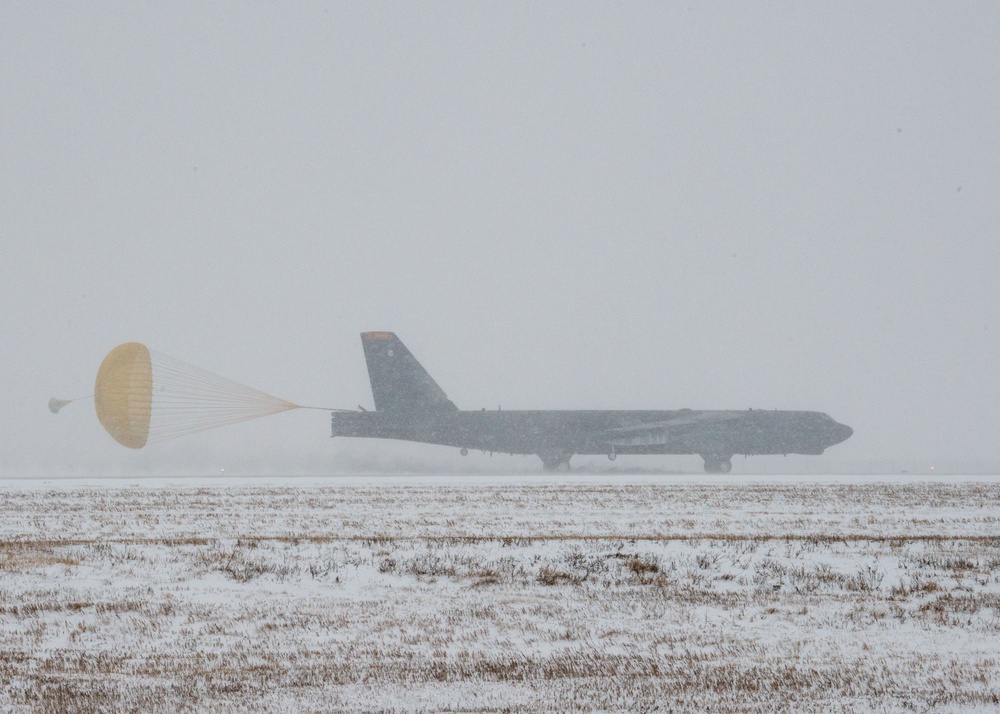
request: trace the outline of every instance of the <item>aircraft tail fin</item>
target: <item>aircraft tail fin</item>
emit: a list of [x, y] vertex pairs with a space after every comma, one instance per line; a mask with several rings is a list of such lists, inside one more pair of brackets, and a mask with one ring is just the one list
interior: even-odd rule
[[376, 411], [412, 414], [420, 414], [430, 412], [457, 411], [457, 407], [450, 401], [444, 392], [393, 332], [366, 332], [361, 335]]

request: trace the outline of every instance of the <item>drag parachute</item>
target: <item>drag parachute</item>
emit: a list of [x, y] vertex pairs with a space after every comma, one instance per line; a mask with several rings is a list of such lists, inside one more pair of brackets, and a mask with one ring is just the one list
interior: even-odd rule
[[99, 368], [95, 385], [94, 402], [99, 421], [113, 438], [126, 447], [140, 449], [145, 444], [302, 407], [150, 350], [143, 344], [133, 342], [119, 345], [106, 356]]

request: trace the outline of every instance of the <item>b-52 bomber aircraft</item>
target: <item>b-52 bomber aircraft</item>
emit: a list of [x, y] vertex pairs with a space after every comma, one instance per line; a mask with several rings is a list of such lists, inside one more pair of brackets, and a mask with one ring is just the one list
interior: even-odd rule
[[546, 470], [568, 471], [571, 456], [605, 454], [613, 461], [619, 454], [698, 454], [703, 458], [706, 473], [729, 473], [732, 455], [821, 454], [827, 448], [851, 437], [853, 430], [821, 412], [763, 410], [729, 411], [669, 410], [551, 410], [539, 411], [495, 410], [460, 411], [393, 332], [366, 332], [361, 335], [376, 410], [332, 412], [332, 436], [392, 439], [457, 447], [465, 456], [469, 449], [512, 454], [538, 454]]

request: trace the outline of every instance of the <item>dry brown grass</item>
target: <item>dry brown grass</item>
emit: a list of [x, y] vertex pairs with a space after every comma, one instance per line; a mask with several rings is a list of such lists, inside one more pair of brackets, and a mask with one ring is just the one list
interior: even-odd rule
[[[33, 493], [2, 492], [0, 499], [20, 508], [0, 529], [0, 709], [11, 711], [606, 711], [663, 709], [682, 712], [849, 711], [989, 711], [997, 707], [1000, 683], [1000, 539], [995, 534], [996, 488], [865, 487], [827, 489], [757, 486], [742, 490], [722, 521], [705, 504], [693, 505], [706, 489], [639, 487], [515, 490], [446, 487], [439, 499], [422, 489], [312, 489], [222, 489], [93, 491], [56, 495], [45, 512]], [[407, 498], [418, 505], [399, 516]], [[919, 500], [919, 517], [905, 510]], [[915, 535], [902, 532], [920, 521]]]

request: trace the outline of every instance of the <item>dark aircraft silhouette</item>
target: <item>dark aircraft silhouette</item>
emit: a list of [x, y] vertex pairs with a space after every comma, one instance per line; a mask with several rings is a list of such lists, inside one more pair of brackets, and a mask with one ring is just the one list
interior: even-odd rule
[[700, 454], [706, 473], [729, 473], [733, 454], [755, 455], [776, 454], [820, 454], [827, 448], [851, 437], [853, 430], [821, 412], [764, 410], [728, 411], [668, 410], [459, 411], [393, 332], [367, 332], [361, 334], [376, 411], [335, 411], [332, 415], [332, 436], [393, 439], [458, 447], [464, 456], [471, 449], [502, 453], [539, 455], [546, 470], [568, 470], [571, 455], [606, 454], [612, 461], [620, 454]]

